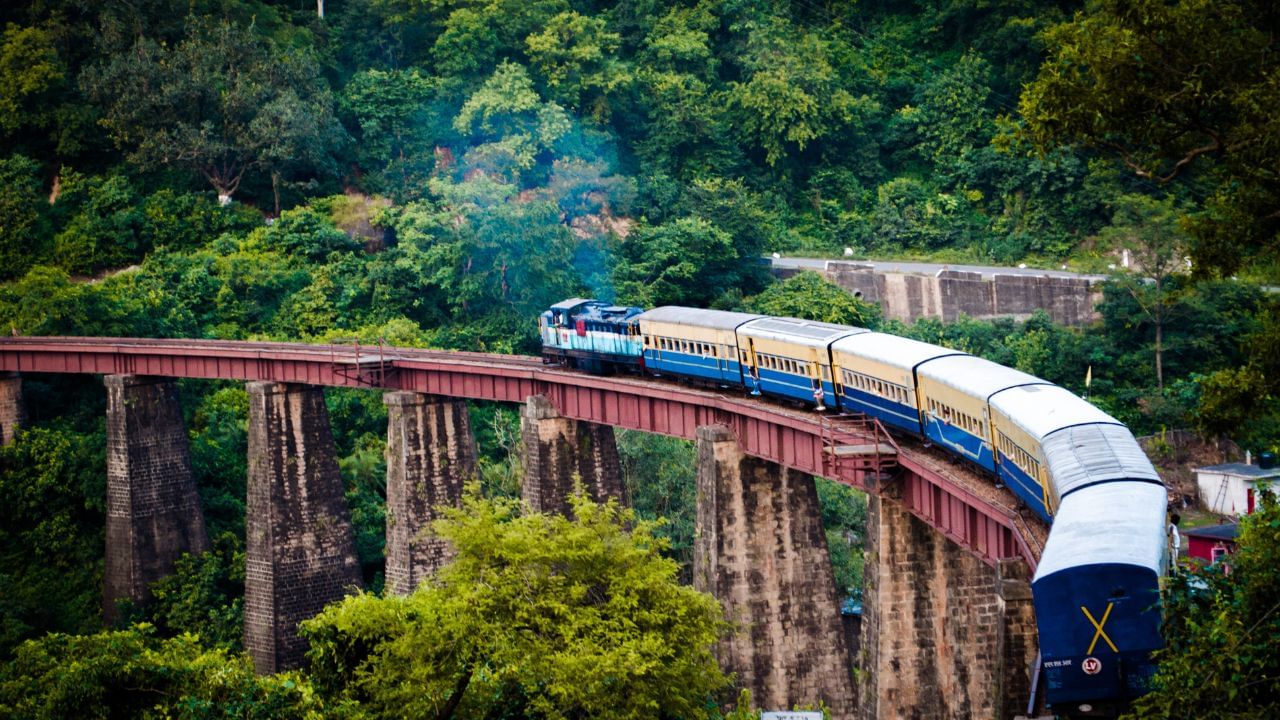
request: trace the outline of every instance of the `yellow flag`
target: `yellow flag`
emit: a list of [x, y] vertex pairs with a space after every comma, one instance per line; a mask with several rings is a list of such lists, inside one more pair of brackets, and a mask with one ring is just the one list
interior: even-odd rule
[[1086, 374], [1085, 383], [1086, 388], [1089, 388], [1091, 386], [1092, 372], [1091, 364], [1087, 370]]

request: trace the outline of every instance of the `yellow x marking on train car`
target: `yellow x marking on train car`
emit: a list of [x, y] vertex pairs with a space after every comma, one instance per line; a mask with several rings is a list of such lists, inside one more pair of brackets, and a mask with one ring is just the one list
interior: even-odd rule
[[1103, 615], [1101, 621], [1096, 620], [1085, 606], [1079, 606], [1082, 612], [1095, 629], [1095, 633], [1086, 653], [1088, 655], [1092, 655], [1099, 638], [1103, 639], [1106, 643], [1113, 651], [1118, 653], [1118, 649], [1103, 629], [1113, 608], [1113, 603], [1109, 602]]

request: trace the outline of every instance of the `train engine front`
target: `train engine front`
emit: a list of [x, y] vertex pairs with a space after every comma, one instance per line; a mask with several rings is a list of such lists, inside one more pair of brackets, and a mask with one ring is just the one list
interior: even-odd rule
[[642, 350], [638, 323], [634, 318], [642, 312], [642, 308], [616, 305], [594, 299], [574, 298], [553, 305], [539, 317], [539, 329], [542, 341], [543, 362], [581, 369], [596, 374], [604, 374], [621, 370], [633, 371], [642, 367]]

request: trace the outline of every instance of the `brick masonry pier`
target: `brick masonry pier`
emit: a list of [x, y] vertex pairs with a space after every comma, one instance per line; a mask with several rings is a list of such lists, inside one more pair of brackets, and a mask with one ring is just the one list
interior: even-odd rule
[[623, 499], [620, 463], [613, 427], [565, 418], [545, 396], [531, 396], [521, 410], [521, 430], [524, 447], [522, 496], [526, 504], [535, 511], [563, 513], [568, 511], [568, 499], [573, 489], [574, 474], [578, 475], [588, 495], [598, 502], [610, 498]]
[[429, 535], [430, 523], [440, 516], [439, 507], [459, 505], [463, 486], [475, 474], [476, 452], [467, 405], [464, 400], [409, 392], [386, 393], [383, 399], [388, 411], [387, 447], [386, 580], [391, 592], [406, 594], [451, 559], [448, 543]]
[[198, 553], [208, 549], [209, 542], [190, 462], [188, 441], [175, 381], [163, 378], [126, 375], [108, 375], [103, 378], [108, 395], [107, 418], [107, 501], [103, 607], [104, 619], [109, 625], [117, 619], [117, 600], [145, 601], [149, 596], [149, 585], [171, 573], [178, 558], [185, 552]]
[[821, 521], [815, 483], [811, 476], [743, 454], [733, 433], [722, 425], [697, 428], [698, 492], [693, 582], [697, 589], [711, 593], [725, 605], [728, 619], [738, 627], [733, 635], [720, 643], [716, 653], [724, 670], [737, 674], [738, 686], [751, 689], [754, 706], [768, 710], [791, 710], [795, 705], [825, 702], [833, 718], [844, 720], [855, 716], [855, 693], [850, 656]]
[[248, 498], [246, 510], [246, 580], [244, 643], [259, 673], [269, 673], [301, 665], [307, 644], [297, 633], [298, 623], [317, 614], [324, 606], [361, 585], [361, 572], [355, 550], [352, 526], [337, 462], [322, 388], [315, 386], [253, 381], [247, 385], [250, 401], [248, 444]]
[[6, 446], [12, 444], [17, 432], [26, 422], [25, 404], [23, 399], [22, 380], [18, 373], [4, 372], [0, 374], [0, 445]]
[[890, 497], [869, 496], [861, 652], [860, 719], [867, 720], [889, 717], [936, 718], [1009, 718], [1024, 713], [1030, 690], [1030, 672], [1037, 650], [1035, 621], [1026, 562], [1019, 560], [1000, 561], [994, 569], [915, 518]]

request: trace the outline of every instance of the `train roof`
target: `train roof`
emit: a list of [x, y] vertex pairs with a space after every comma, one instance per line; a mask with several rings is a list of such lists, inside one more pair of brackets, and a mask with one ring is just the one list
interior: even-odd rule
[[832, 345], [832, 350], [879, 362], [890, 366], [910, 370], [922, 362], [940, 357], [951, 355], [966, 355], [966, 353], [891, 334], [875, 332], [868, 332], [840, 339]]
[[1090, 424], [1103, 424], [1122, 425], [1119, 421], [1061, 386], [1036, 384], [1019, 386], [1001, 391], [989, 398], [992, 408], [1001, 411], [1031, 436], [1039, 440], [1056, 431], [1070, 426]]
[[750, 337], [800, 343], [804, 345], [825, 347], [835, 339], [853, 334], [869, 333], [868, 329], [786, 317], [766, 317], [746, 323], [738, 329], [741, 334]]
[[1165, 545], [1165, 511], [1167, 500], [1166, 491], [1162, 486], [1144, 482], [1116, 482], [1091, 487], [1064, 498], [1051, 527], [1050, 535], [1036, 570], [1035, 582], [1061, 571], [1083, 566], [1114, 564], [1139, 566], [1160, 574]]
[[916, 372], [921, 377], [927, 377], [985, 402], [992, 394], [1014, 386], [1032, 384], [1048, 384], [1043, 380], [1031, 375], [978, 357], [966, 355], [940, 356], [921, 364]]
[[585, 303], [594, 302], [596, 300], [589, 298], [570, 298], [550, 306], [550, 310], [570, 310]]
[[1053, 483], [1060, 497], [1091, 485], [1119, 480], [1138, 480], [1163, 485], [1151, 462], [1126, 427], [1112, 424], [1089, 424], [1069, 427], [1050, 434], [1041, 441], [1041, 448]]
[[733, 330], [746, 322], [767, 317], [762, 315], [746, 313], [701, 309], [676, 306], [664, 306], [649, 310], [638, 315], [636, 319], [640, 321], [664, 322], [681, 325], [724, 330]]

